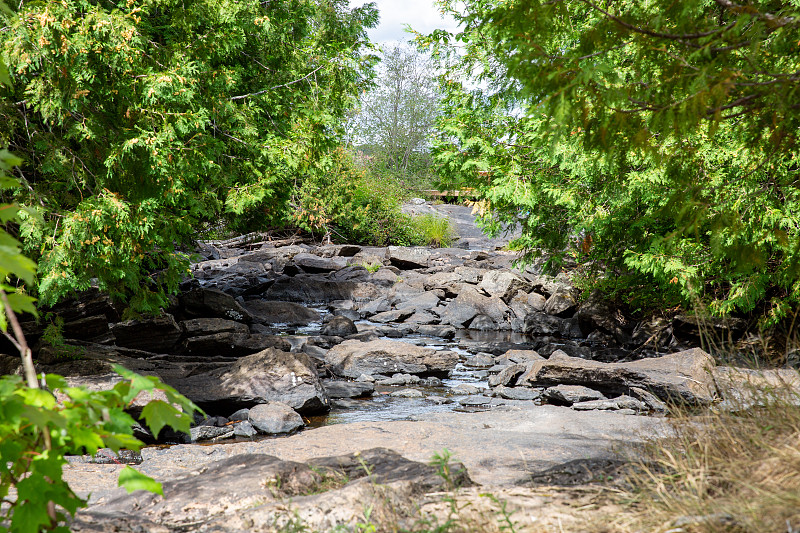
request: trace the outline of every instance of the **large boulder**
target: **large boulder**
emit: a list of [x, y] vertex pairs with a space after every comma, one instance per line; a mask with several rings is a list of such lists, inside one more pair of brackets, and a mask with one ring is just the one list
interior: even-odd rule
[[254, 321], [264, 324], [284, 324], [290, 326], [304, 326], [314, 322], [321, 322], [321, 316], [319, 312], [294, 302], [262, 300], [253, 300], [245, 303], [244, 307], [252, 316]]
[[583, 385], [611, 395], [628, 394], [634, 386], [653, 393], [661, 400], [692, 405], [708, 405], [714, 398], [714, 382], [711, 372], [714, 367], [714, 360], [710, 355], [698, 348], [659, 357], [623, 363], [604, 363], [571, 357], [560, 357], [556, 360], [534, 362], [529, 370], [517, 380], [517, 384], [537, 387], [563, 384], [576, 385]]
[[180, 299], [184, 312], [191, 317], [212, 317], [223, 318], [248, 323], [252, 321], [252, 317], [249, 314], [233, 297], [217, 289], [197, 287], [182, 294]]
[[458, 355], [449, 351], [440, 351], [400, 341], [379, 339], [368, 342], [361, 342], [357, 340], [348, 340], [330, 349], [326, 356], [326, 360], [335, 374], [345, 377], [357, 378], [363, 375], [405, 373], [427, 375], [447, 375], [459, 361]]
[[333, 336], [346, 337], [358, 333], [358, 329], [353, 320], [345, 316], [335, 316], [325, 324], [321, 330], [320, 334], [326, 336]]
[[402, 269], [415, 269], [427, 267], [431, 257], [431, 253], [427, 248], [421, 247], [407, 247], [389, 246], [386, 251], [386, 259], [390, 261], [392, 265]]
[[381, 294], [381, 290], [374, 284], [361, 281], [332, 281], [320, 276], [298, 276], [292, 277], [284, 277], [277, 279], [273, 285], [264, 293], [264, 298], [271, 300], [277, 300], [308, 303], [322, 303], [340, 300], [366, 301], [378, 298]]
[[268, 434], [277, 434], [290, 433], [304, 426], [303, 418], [293, 409], [288, 405], [284, 403], [276, 401], [270, 401], [266, 403], [257, 405], [249, 409], [248, 419], [252, 426], [261, 433]]
[[181, 337], [182, 331], [172, 315], [164, 314], [157, 317], [126, 321], [115, 324], [110, 328], [115, 338], [115, 345], [157, 353], [165, 353], [170, 351], [176, 344]]
[[347, 259], [344, 257], [322, 257], [308, 253], [299, 253], [293, 257], [293, 263], [304, 271], [311, 273], [321, 273], [335, 271], [347, 266]]
[[510, 329], [510, 321], [511, 311], [502, 299], [496, 296], [492, 297], [483, 295], [475, 288], [471, 286], [466, 286], [455, 299], [448, 303], [440, 315], [442, 324], [448, 324], [460, 328], [465, 328], [479, 314], [488, 316], [498, 324], [498, 329], [505, 330]]
[[531, 286], [530, 283], [511, 271], [505, 270], [491, 270], [484, 273], [478, 287], [491, 296], [496, 296], [507, 302], [520, 290], [529, 291]]
[[186, 375], [178, 375], [164, 376], [164, 380], [196, 403], [206, 405], [218, 402], [241, 406], [250, 406], [271, 401], [283, 402], [299, 412], [311, 414], [325, 412], [329, 409], [328, 399], [320, 382], [314, 364], [307, 354], [301, 353], [290, 353], [273, 348], [269, 348], [260, 352], [242, 358], [209, 371]]

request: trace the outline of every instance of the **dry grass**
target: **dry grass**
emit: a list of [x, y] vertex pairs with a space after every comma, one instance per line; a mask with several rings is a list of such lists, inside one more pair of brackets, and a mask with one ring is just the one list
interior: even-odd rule
[[800, 533], [800, 409], [796, 393], [785, 389], [752, 391], [740, 407], [703, 415], [679, 414], [673, 417], [674, 437], [651, 444], [646, 453], [648, 460], [631, 475], [632, 490], [630, 494], [632, 515], [621, 517], [615, 522], [619, 531], [690, 533], [728, 532], [745, 533]]

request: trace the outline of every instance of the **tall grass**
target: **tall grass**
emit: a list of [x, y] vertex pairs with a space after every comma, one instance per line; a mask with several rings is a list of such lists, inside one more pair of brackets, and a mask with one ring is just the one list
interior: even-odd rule
[[675, 415], [672, 420], [673, 436], [650, 445], [646, 455], [647, 459], [631, 476], [632, 488], [630, 495], [635, 503], [631, 522], [623, 526], [623, 518], [618, 523], [618, 531], [658, 531], [676, 533], [709, 533], [716, 532], [757, 533], [794, 533], [800, 531], [800, 409], [797, 392], [787, 387], [730, 391], [737, 399], [724, 410], [697, 415], [686, 413]]

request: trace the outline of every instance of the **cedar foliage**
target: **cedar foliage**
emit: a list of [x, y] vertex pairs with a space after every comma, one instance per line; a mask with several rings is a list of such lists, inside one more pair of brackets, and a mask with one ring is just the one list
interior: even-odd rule
[[772, 324], [787, 316], [800, 302], [800, 200], [797, 174], [800, 50], [797, 46], [799, 10], [796, 2], [754, 1], [743, 6], [726, 0], [694, 0], [686, 2], [621, 2], [509, 0], [503, 1], [439, 2], [464, 28], [457, 35], [438, 30], [417, 40], [439, 58], [444, 70], [440, 80], [447, 95], [434, 152], [445, 187], [475, 187], [486, 226], [498, 232], [504, 224], [521, 222], [523, 235], [516, 243], [530, 261], [541, 249], [549, 253], [553, 267], [569, 256], [576, 257], [591, 281], [636, 306], [698, 305], [720, 315], [757, 310]]

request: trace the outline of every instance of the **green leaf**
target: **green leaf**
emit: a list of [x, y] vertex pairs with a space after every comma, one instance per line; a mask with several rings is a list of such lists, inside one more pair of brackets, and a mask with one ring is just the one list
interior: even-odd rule
[[145, 490], [163, 496], [162, 484], [141, 473], [127, 465], [119, 474], [118, 486], [125, 488], [128, 493], [138, 490]]
[[168, 426], [180, 432], [189, 433], [192, 421], [191, 417], [166, 402], [159, 400], [155, 400], [149, 402], [142, 410], [141, 417], [157, 438], [163, 426]]

